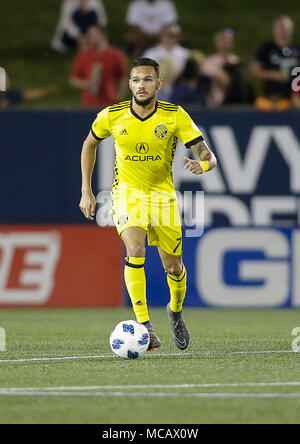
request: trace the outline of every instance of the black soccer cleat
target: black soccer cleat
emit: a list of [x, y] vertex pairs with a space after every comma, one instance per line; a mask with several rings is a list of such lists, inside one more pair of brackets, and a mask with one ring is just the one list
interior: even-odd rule
[[150, 340], [149, 345], [147, 351], [150, 351], [157, 348], [160, 348], [162, 344], [161, 344], [160, 340], [157, 336], [151, 323], [149, 321], [143, 325], [147, 328], [150, 338]]
[[166, 309], [171, 326], [172, 330], [172, 335], [174, 342], [176, 345], [180, 350], [184, 350], [188, 347], [189, 343], [189, 333], [186, 325], [182, 315], [182, 311], [178, 312], [173, 312], [170, 307], [169, 303], [166, 308]]

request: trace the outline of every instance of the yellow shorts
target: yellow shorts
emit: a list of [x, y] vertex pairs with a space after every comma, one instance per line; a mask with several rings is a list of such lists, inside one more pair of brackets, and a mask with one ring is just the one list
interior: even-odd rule
[[181, 221], [176, 194], [158, 193], [154, 192], [150, 194], [139, 191], [135, 191], [127, 194], [117, 190], [112, 193], [112, 217], [119, 235], [120, 236], [124, 230], [130, 227], [138, 227], [142, 228], [147, 232], [148, 242], [148, 246], [158, 246], [167, 253], [171, 255], [182, 255], [182, 236]]

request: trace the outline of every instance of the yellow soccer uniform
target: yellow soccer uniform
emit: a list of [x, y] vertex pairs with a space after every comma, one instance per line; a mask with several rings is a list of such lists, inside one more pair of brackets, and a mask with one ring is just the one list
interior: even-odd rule
[[[130, 226], [140, 226], [148, 232], [148, 245], [157, 245], [170, 254], [181, 254], [181, 225], [176, 194], [172, 178], [172, 165], [177, 144], [179, 138], [187, 148], [203, 139], [202, 133], [187, 113], [179, 106], [157, 100], [155, 109], [150, 115], [143, 119], [134, 112], [130, 100], [106, 108], [99, 113], [92, 125], [92, 135], [100, 141], [112, 135], [115, 139], [116, 158], [115, 163], [115, 176], [112, 188], [112, 201], [113, 219], [119, 234], [126, 228]], [[152, 211], [148, 208], [151, 201]], [[168, 208], [167, 212], [162, 210]]]

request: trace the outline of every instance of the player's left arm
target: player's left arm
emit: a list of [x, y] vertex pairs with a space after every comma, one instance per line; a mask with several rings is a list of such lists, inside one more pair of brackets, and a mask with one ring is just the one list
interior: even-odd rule
[[188, 158], [185, 155], [184, 160], [186, 161], [185, 168], [190, 170], [194, 174], [198, 175], [211, 170], [217, 165], [217, 160], [215, 156], [209, 148], [204, 140], [202, 140], [191, 146], [190, 148], [199, 159], [200, 161]]

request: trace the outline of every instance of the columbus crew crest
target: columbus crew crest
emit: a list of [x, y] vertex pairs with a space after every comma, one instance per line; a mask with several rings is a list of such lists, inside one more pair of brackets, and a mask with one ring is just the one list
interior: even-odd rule
[[168, 130], [165, 125], [160, 124], [162, 125], [158, 125], [155, 129], [154, 132], [156, 137], [160, 138], [161, 139], [166, 137], [168, 132]]

